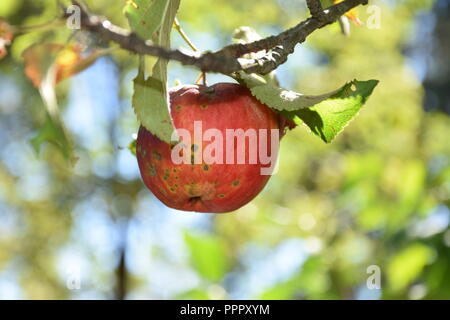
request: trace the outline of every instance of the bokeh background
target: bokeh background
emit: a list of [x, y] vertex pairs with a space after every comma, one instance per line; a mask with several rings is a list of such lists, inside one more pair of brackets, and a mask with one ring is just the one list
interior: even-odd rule
[[[450, 299], [450, 293], [450, 47], [450, 0], [374, 0], [370, 3], [380, 8], [380, 29], [352, 26], [350, 37], [342, 36], [338, 23], [316, 31], [277, 72], [283, 87], [310, 94], [328, 92], [355, 78], [359, 80], [378, 79], [380, 83], [362, 111], [335, 141], [328, 145], [309, 133], [307, 127], [298, 127], [284, 138], [281, 147], [279, 171], [255, 200], [234, 213], [219, 215], [180, 212], [166, 208], [143, 186], [135, 158], [128, 148], [139, 126], [131, 106], [132, 80], [136, 74], [137, 57], [120, 51], [98, 60], [92, 67], [57, 86], [58, 99], [63, 120], [75, 148], [76, 164], [71, 166], [54, 144], [44, 143], [38, 154], [30, 142], [46, 123], [46, 111], [39, 93], [24, 75], [21, 52], [34, 41], [66, 42], [72, 32], [66, 28], [29, 34], [16, 38], [8, 55], [0, 64], [0, 299], [410, 299]], [[242, 25], [252, 26], [263, 36], [278, 33], [308, 16], [304, 0], [214, 0], [183, 0], [178, 17], [183, 27], [195, 44], [203, 50], [214, 50], [230, 43], [233, 30]], [[1, 0], [0, 15], [14, 25], [33, 25], [49, 21], [60, 13], [55, 0]], [[125, 1], [88, 0], [91, 11], [109, 17], [114, 23], [128, 27], [122, 12]], [[170, 82], [193, 83], [198, 75], [198, 71], [170, 63]], [[381, 289], [369, 290], [367, 267], [377, 265], [381, 272]], [[96, 41], [89, 35], [76, 33], [71, 40]], [[223, 76], [210, 74], [209, 83], [231, 80]], [[367, 6], [356, 11], [364, 23], [368, 18]], [[175, 32], [172, 43], [176, 47], [187, 47]]]

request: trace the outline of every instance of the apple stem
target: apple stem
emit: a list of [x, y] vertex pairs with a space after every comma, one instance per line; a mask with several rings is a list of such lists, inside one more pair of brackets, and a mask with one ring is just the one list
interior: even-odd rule
[[206, 78], [206, 73], [204, 72], [202, 72], [202, 78], [203, 84], [204, 86], [208, 86]]
[[201, 72], [197, 78], [195, 82], [196, 84], [200, 84], [200, 83], [205, 86], [208, 86], [206, 79], [206, 74], [205, 72]]

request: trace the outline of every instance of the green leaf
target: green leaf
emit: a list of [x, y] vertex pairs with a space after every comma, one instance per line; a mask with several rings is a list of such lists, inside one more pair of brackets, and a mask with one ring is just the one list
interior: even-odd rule
[[[51, 53], [43, 47], [38, 45], [33, 45], [23, 52], [28, 64], [26, 73], [32, 80], [35, 86], [39, 88], [39, 92], [46, 108], [46, 120], [44, 124], [39, 130], [36, 136], [29, 141], [38, 154], [42, 144], [48, 142], [56, 146], [66, 160], [73, 164], [75, 163], [76, 159], [73, 155], [72, 145], [67, 135], [60, 117], [58, 104], [55, 90], [56, 68], [53, 62], [53, 58]], [[47, 48], [55, 48], [52, 44]]]
[[328, 143], [332, 141], [336, 136], [354, 117], [359, 111], [373, 91], [379, 80], [373, 80], [363, 81], [353, 80], [337, 90], [321, 95], [305, 95], [281, 88], [268, 83], [263, 77], [255, 74], [247, 75], [241, 72], [239, 76], [243, 82], [257, 99], [268, 106], [279, 111], [285, 116], [298, 124], [305, 123], [311, 130], [315, 134], [320, 137], [323, 141]]
[[320, 256], [310, 256], [294, 275], [291, 278], [275, 284], [264, 291], [257, 297], [257, 299], [270, 300], [281, 300], [296, 299], [300, 294], [315, 299], [320, 299], [325, 292], [330, 293], [329, 286], [328, 271], [322, 257]]
[[[174, 128], [171, 120], [169, 108], [169, 99], [167, 87], [167, 60], [159, 59], [156, 63], [153, 69], [152, 76], [145, 78], [145, 66], [144, 59], [142, 56], [138, 74], [134, 81], [134, 93], [132, 102], [136, 115], [143, 126], [163, 141], [170, 143]], [[176, 14], [181, 0], [171, 0], [166, 7], [166, 9], [162, 15], [162, 23], [157, 37], [153, 37], [156, 45], [168, 48], [170, 47], [170, 34]]]
[[256, 74], [252, 74], [245, 78], [245, 82], [250, 89], [252, 93], [258, 100], [274, 109], [281, 111], [295, 111], [313, 106], [339, 92], [342, 88], [338, 89], [326, 94], [314, 96], [315, 95], [305, 95], [278, 87], [267, 83], [265, 77]]
[[211, 281], [216, 282], [220, 281], [225, 275], [228, 269], [228, 261], [226, 253], [226, 249], [220, 238], [216, 236], [204, 234], [199, 234], [185, 233], [185, 242], [189, 249], [191, 260], [198, 273], [205, 278]]
[[431, 249], [423, 244], [419, 243], [416, 243], [409, 246], [392, 258], [388, 265], [387, 272], [389, 283], [393, 291], [403, 290], [407, 285], [411, 284], [419, 275], [423, 269], [433, 256], [433, 253]]
[[296, 282], [292, 281], [285, 281], [287, 282], [282, 282], [275, 285], [271, 287], [262, 293], [260, 295], [258, 299], [265, 300], [288, 300], [293, 298], [295, 291], [297, 288]]
[[179, 294], [176, 297], [177, 300], [210, 300], [210, 298], [207, 292], [204, 291], [199, 289], [191, 289], [193, 290], [186, 291]]
[[124, 7], [124, 12], [129, 22], [131, 29], [140, 37], [144, 39], [152, 39], [154, 34], [161, 26], [164, 20], [165, 15], [172, 0], [132, 0]]
[[360, 81], [354, 80], [346, 85], [336, 93], [329, 98], [319, 103], [308, 109], [304, 109], [296, 111], [286, 112], [282, 112], [298, 124], [301, 120], [310, 128], [312, 132], [320, 137], [324, 142], [329, 143], [334, 139], [357, 114], [373, 91], [378, 82], [377, 80]]
[[46, 121], [42, 127], [39, 130], [37, 134], [34, 138], [30, 139], [30, 142], [36, 152], [39, 153], [41, 148], [42, 144], [47, 142], [52, 144], [58, 148], [65, 158], [69, 160], [73, 160], [73, 153], [72, 146], [69, 140], [61, 123], [55, 122], [48, 114]]
[[134, 80], [134, 92], [132, 102], [136, 115], [143, 126], [163, 141], [170, 143], [173, 130], [169, 109], [166, 83], [155, 77], [149, 77], [145, 79], [144, 70], [143, 72], [144, 66], [140, 65], [138, 76]]

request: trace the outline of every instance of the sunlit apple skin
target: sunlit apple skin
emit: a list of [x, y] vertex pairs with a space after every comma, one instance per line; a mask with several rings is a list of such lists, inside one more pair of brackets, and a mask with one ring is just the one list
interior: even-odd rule
[[[169, 207], [179, 210], [214, 213], [223, 213], [236, 210], [251, 201], [264, 188], [271, 175], [262, 175], [260, 169], [268, 166], [260, 164], [259, 157], [256, 164], [229, 164], [174, 164], [171, 158], [171, 145], [161, 140], [141, 126], [138, 134], [136, 152], [141, 175], [145, 184], [159, 200]], [[274, 111], [256, 100], [246, 88], [237, 84], [227, 83], [219, 83], [210, 87], [194, 85], [179, 86], [170, 91], [171, 113], [175, 127], [187, 129], [193, 137], [194, 121], [202, 121], [203, 132], [211, 127], [222, 131], [225, 145], [226, 140], [225, 129], [241, 129], [245, 130], [252, 128], [256, 130], [263, 129], [268, 129], [267, 141], [268, 153], [272, 154], [270, 129], [279, 129], [279, 117]], [[248, 159], [249, 148], [247, 144], [246, 153], [246, 159]], [[203, 148], [211, 142], [207, 141], [203, 143]]]

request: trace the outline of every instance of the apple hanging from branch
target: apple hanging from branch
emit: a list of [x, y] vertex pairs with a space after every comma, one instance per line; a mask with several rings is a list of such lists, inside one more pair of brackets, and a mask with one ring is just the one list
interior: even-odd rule
[[178, 143], [170, 144], [161, 140], [142, 126], [139, 130], [136, 149], [139, 168], [145, 184], [160, 201], [172, 208], [189, 211], [220, 213], [236, 210], [250, 201], [262, 190], [268, 181], [276, 163], [279, 141], [283, 134], [285, 121], [273, 110], [259, 102], [246, 87], [231, 83], [220, 83], [210, 87], [194, 85], [178, 87], [170, 91], [170, 111], [179, 139]]
[[[319, 95], [308, 95], [279, 87], [273, 72], [261, 74], [239, 71], [228, 74], [240, 84], [222, 83], [211, 86], [188, 85], [176, 88], [167, 93], [167, 59], [159, 58], [152, 69], [151, 76], [146, 77], [145, 57], [140, 56], [139, 70], [134, 82], [133, 107], [141, 124], [136, 145], [138, 164], [145, 184], [159, 200], [168, 206], [179, 210], [218, 213], [234, 211], [250, 201], [266, 186], [275, 165], [280, 141], [287, 127], [292, 128], [299, 124], [306, 125], [312, 133], [326, 143], [331, 142], [358, 113], [378, 83], [377, 80], [360, 81], [354, 80], [333, 91]], [[157, 45], [170, 49], [170, 35], [180, 0], [170, 1], [170, 6], [164, 6], [162, 0], [148, 4], [152, 11], [166, 13], [153, 15], [155, 19], [162, 18], [159, 24], [142, 23], [147, 17], [143, 7], [127, 6], [126, 13], [133, 31], [144, 36], [153, 35], [151, 39]], [[260, 36], [249, 27], [239, 29], [233, 38], [241, 45], [258, 42]], [[255, 52], [250, 50], [241, 57], [239, 63], [259, 64], [261, 56], [272, 63], [266, 56], [266, 51]], [[271, 49], [271, 58], [284, 61], [280, 46]]]

